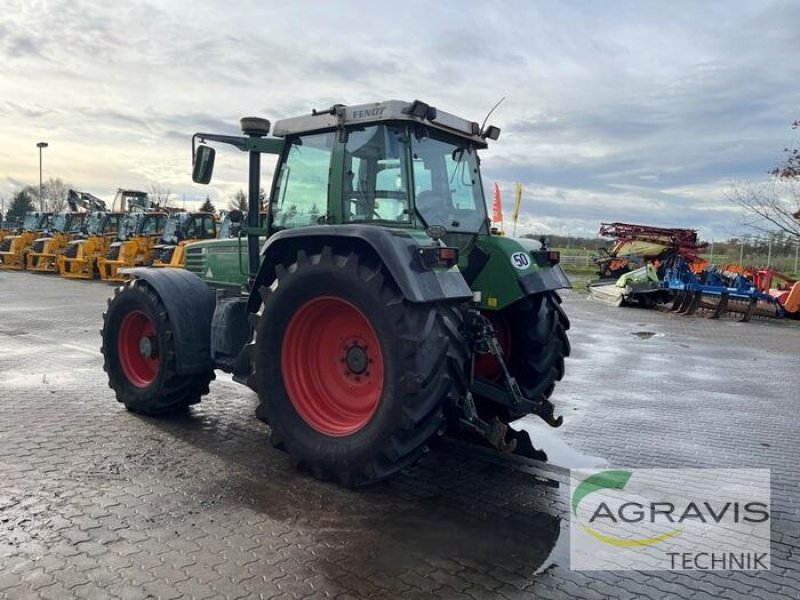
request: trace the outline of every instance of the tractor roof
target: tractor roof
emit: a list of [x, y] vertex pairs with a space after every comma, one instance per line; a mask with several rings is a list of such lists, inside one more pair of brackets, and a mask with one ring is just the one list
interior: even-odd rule
[[486, 147], [486, 140], [480, 136], [480, 124], [434, 108], [420, 101], [408, 102], [397, 100], [389, 100], [381, 102], [348, 106], [338, 104], [325, 111], [312, 111], [313, 114], [278, 120], [274, 125], [272, 134], [277, 137], [334, 129], [339, 126], [369, 124], [390, 121], [409, 121], [423, 123], [427, 127], [441, 130], [469, 140], [479, 147]]

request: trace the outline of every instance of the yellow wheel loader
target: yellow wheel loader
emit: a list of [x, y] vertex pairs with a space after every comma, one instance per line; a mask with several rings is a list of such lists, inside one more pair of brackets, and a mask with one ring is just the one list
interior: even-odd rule
[[57, 257], [66, 248], [70, 241], [76, 238], [81, 232], [85, 222], [87, 214], [83, 212], [62, 212], [54, 215], [50, 221], [48, 228], [43, 236], [33, 241], [27, 254], [26, 261], [27, 271], [58, 273]]
[[26, 263], [26, 255], [35, 239], [47, 228], [51, 213], [32, 211], [26, 214], [22, 224], [16, 232], [10, 235], [6, 235], [0, 243], [0, 269], [11, 270], [24, 270]]
[[126, 281], [128, 277], [118, 271], [122, 268], [140, 266], [150, 266], [155, 258], [154, 247], [160, 240], [168, 214], [161, 211], [150, 211], [148, 212], [129, 214], [124, 220], [119, 232], [117, 240], [112, 243], [104, 256], [98, 259], [97, 264], [101, 280], [120, 282]]
[[217, 235], [216, 221], [213, 214], [204, 212], [192, 213], [183, 212], [170, 215], [165, 225], [163, 234], [159, 243], [154, 248], [157, 256], [151, 265], [155, 267], [164, 267], [183, 268], [185, 264], [185, 247], [194, 241], [206, 239], [215, 239]]
[[93, 212], [88, 217], [83, 231], [78, 238], [69, 242], [57, 259], [58, 269], [61, 276], [65, 278], [78, 279], [95, 279], [97, 272], [97, 260], [104, 256], [117, 236], [120, 229], [120, 224], [125, 215], [121, 213]]

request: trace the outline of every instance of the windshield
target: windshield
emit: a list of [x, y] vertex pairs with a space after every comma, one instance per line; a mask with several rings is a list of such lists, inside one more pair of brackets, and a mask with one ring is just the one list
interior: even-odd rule
[[180, 223], [181, 217], [175, 215], [167, 220], [163, 230], [162, 240], [169, 243], [176, 243], [179, 241], [178, 236], [180, 228]]
[[60, 213], [53, 216], [52, 221], [50, 227], [51, 230], [63, 232], [65, 229], [67, 218], [67, 214]]
[[126, 215], [123, 219], [119, 231], [118, 238], [121, 240], [126, 240], [130, 236], [134, 234], [139, 215]]
[[226, 238], [237, 237], [241, 229], [242, 214], [238, 211], [235, 211], [236, 214], [233, 212], [226, 214], [223, 219], [219, 229], [219, 238]]
[[476, 150], [462, 141], [439, 134], [431, 135], [425, 128], [417, 128], [411, 144], [416, 209], [427, 225], [441, 225], [451, 232], [476, 233], [485, 229], [487, 216], [479, 172]]
[[39, 213], [29, 213], [24, 217], [23, 224], [23, 229], [32, 230], [36, 229], [39, 221]]
[[397, 223], [411, 223], [411, 212], [409, 206], [408, 145], [405, 127], [397, 125], [377, 125], [349, 131], [345, 148], [344, 183], [343, 187], [345, 219], [353, 222], [364, 221], [387, 221]]
[[86, 222], [85, 230], [89, 233], [94, 233], [98, 230], [102, 217], [102, 213], [92, 213], [88, 218]]
[[162, 214], [148, 214], [143, 216], [143, 220], [141, 223], [140, 229], [138, 233], [145, 236], [162, 234], [161, 233], [163, 229], [166, 216]]
[[85, 213], [71, 213], [70, 218], [69, 228], [69, 232], [73, 233], [81, 231], [86, 215]]

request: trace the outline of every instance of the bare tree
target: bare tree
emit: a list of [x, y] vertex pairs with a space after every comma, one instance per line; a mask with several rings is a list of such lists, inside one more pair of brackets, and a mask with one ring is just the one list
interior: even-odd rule
[[[769, 174], [782, 179], [800, 179], [800, 147], [796, 147], [790, 148], [788, 147], [783, 150], [788, 155], [783, 164], [771, 170]], [[796, 130], [800, 129], [800, 120], [797, 120], [792, 123], [792, 129]]]
[[239, 210], [245, 213], [248, 211], [248, 199], [243, 189], [239, 189], [236, 193], [232, 195], [229, 204], [229, 208], [232, 210]]
[[[768, 172], [773, 177], [770, 182], [762, 184], [742, 184], [733, 187], [728, 196], [731, 201], [745, 210], [744, 226], [762, 233], [770, 233], [781, 232], [800, 242], [800, 147], [783, 149], [787, 156], [783, 163]], [[794, 121], [791, 129], [800, 130], [800, 121]]]
[[776, 178], [775, 180], [762, 184], [744, 184], [735, 186], [728, 194], [730, 200], [744, 209], [744, 225], [750, 229], [763, 233], [783, 232], [794, 239], [800, 241], [800, 188], [800, 181]]
[[43, 185], [43, 196], [45, 200], [46, 210], [56, 212], [64, 211], [67, 206], [68, 191], [72, 186], [63, 182], [60, 178], [49, 178]]
[[169, 187], [165, 187], [157, 183], [151, 184], [148, 194], [150, 201], [156, 205], [165, 208], [170, 206], [172, 199], [171, 191]]

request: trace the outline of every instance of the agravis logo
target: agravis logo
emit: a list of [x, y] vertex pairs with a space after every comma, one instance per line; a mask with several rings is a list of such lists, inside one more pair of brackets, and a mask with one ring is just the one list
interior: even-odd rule
[[[571, 506], [573, 515], [577, 517], [578, 508], [582, 500], [594, 492], [607, 489], [623, 490], [632, 475], [631, 471], [619, 470], [605, 471], [591, 475], [585, 479], [574, 491], [572, 495]], [[595, 538], [603, 543], [623, 547], [646, 546], [663, 541], [681, 533], [682, 529], [676, 528], [662, 534], [648, 537], [634, 538], [624, 538], [608, 534], [603, 534], [585, 523], [580, 523], [581, 528]], [[589, 524], [600, 518], [608, 518], [616, 522], [615, 518], [613, 513], [605, 502], [601, 501], [589, 519]], [[625, 522], [634, 522], [620, 513], [619, 518]], [[642, 506], [635, 503], [627, 503], [641, 510]], [[638, 517], [644, 516], [640, 511]]]
[[769, 568], [770, 515], [769, 510], [769, 470], [697, 469], [617, 469], [577, 473], [573, 471], [570, 501], [573, 568], [598, 569], [723, 569], [756, 570]]

